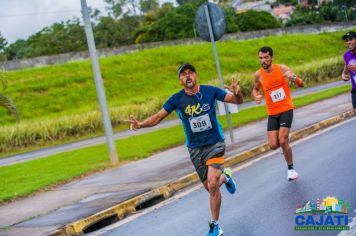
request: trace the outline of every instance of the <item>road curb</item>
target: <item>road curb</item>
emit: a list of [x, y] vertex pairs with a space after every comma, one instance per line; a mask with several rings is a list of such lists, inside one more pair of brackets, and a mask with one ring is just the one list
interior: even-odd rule
[[[64, 236], [82, 235], [85, 229], [93, 225], [106, 219], [114, 219], [114, 221], [121, 220], [131, 213], [133, 213], [140, 209], [141, 206], [151, 201], [158, 201], [166, 199], [173, 195], [174, 193], [200, 181], [196, 173], [195, 172], [182, 177], [175, 181], [164, 185], [132, 198], [107, 209], [85, 218], [78, 220], [63, 227], [49, 234], [52, 236]], [[316, 123], [291, 133], [291, 141], [296, 141], [325, 128], [351, 118], [354, 116], [353, 111], [348, 111], [328, 119]], [[233, 166], [270, 150], [269, 145], [266, 143], [248, 150], [240, 154], [232, 156], [226, 159], [224, 166], [229, 167]]]

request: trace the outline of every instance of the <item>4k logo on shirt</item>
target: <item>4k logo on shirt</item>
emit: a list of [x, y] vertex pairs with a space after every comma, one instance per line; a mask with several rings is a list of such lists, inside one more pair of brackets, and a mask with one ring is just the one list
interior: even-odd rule
[[188, 105], [185, 110], [185, 113], [189, 115], [190, 116], [197, 115], [201, 113], [202, 111], [202, 109], [199, 103], [198, 104], [192, 105]]

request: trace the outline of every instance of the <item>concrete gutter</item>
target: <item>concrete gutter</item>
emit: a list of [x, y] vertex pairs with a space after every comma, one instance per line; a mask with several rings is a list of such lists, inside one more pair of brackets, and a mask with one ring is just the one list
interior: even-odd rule
[[[199, 178], [195, 172], [182, 177], [175, 181], [137, 196], [93, 215], [76, 221], [65, 226], [49, 234], [52, 236], [63, 236], [82, 235], [87, 228], [106, 219], [111, 219], [115, 221], [121, 220], [130, 214], [135, 212], [141, 208], [143, 204], [150, 202], [160, 201], [168, 198], [178, 191], [199, 182]], [[307, 127], [291, 133], [291, 141], [296, 141], [323, 129], [351, 118], [354, 116], [353, 111], [348, 111], [336, 116], [316, 123]], [[270, 149], [267, 143], [266, 143], [248, 150], [237, 155], [232, 156], [226, 159], [224, 166], [226, 167], [230, 167], [269, 151]]]

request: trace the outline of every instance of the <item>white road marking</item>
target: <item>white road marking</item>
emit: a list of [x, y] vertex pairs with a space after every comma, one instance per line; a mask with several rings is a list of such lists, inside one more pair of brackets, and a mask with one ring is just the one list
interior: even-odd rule
[[[104, 228], [87, 235], [94, 236], [99, 236], [108, 233], [112, 230], [117, 228], [125, 224], [135, 220], [140, 217], [145, 215], [157, 209], [174, 202], [188, 195], [193, 192], [202, 188], [204, 186], [199, 183], [188, 189], [184, 189], [178, 192], [174, 195], [166, 200], [151, 207], [133, 214], [116, 223], [115, 223]], [[322, 134], [338, 127], [352, 121], [356, 120], [356, 117], [339, 123], [330, 127], [324, 129], [297, 141], [290, 144], [293, 146], [303, 142], [316, 136]], [[257, 162], [273, 155], [281, 151], [278, 150], [273, 150], [275, 151], [270, 151], [266, 154], [259, 157], [251, 160], [233, 169], [232, 170], [234, 173], [248, 167]], [[356, 225], [356, 218], [352, 222], [356, 231], [355, 223]], [[337, 235], [340, 236], [351, 236], [348, 234], [346, 235]]]

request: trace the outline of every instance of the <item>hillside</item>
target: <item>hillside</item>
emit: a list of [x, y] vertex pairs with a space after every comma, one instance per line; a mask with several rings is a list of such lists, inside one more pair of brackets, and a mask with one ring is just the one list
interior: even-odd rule
[[[211, 46], [208, 42], [203, 44], [165, 47], [146, 50], [124, 55], [119, 55], [101, 59], [100, 64], [105, 86], [108, 102], [110, 107], [130, 106], [132, 104], [143, 104], [154, 99], [165, 99], [173, 92], [180, 89], [176, 73], [177, 66], [184, 62], [190, 62], [196, 65], [201, 82], [210, 82], [217, 77]], [[43, 67], [2, 73], [8, 83], [8, 88], [4, 92], [13, 99], [19, 110], [22, 121], [31, 120], [40, 120], [48, 118], [57, 118], [65, 115], [76, 114], [96, 110], [98, 106], [90, 61], [83, 61]], [[257, 55], [258, 48], [265, 45], [271, 46], [275, 51], [275, 58], [274, 62], [287, 64], [292, 67], [310, 63], [316, 60], [321, 60], [341, 56], [345, 49], [344, 45], [340, 38], [343, 32], [314, 35], [288, 35], [268, 37], [254, 40], [221, 42], [217, 45], [222, 72], [225, 77], [234, 73], [251, 74], [251, 80], [253, 73], [259, 66]], [[2, 108], [0, 112], [2, 125], [15, 122], [13, 118], [7, 114]]]

